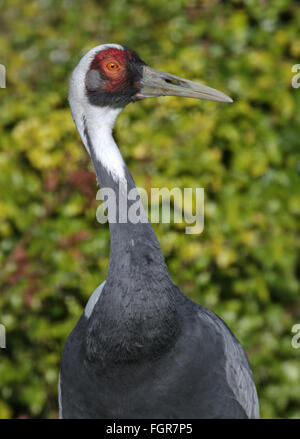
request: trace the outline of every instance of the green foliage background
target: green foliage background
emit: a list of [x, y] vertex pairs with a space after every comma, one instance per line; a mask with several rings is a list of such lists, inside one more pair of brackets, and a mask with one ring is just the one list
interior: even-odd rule
[[264, 1], [176, 0], [102, 0], [38, 0], [0, 0], [0, 62], [7, 67], [7, 89], [0, 89], [0, 265], [0, 322], [7, 328], [7, 349], [0, 349], [0, 418], [21, 417], [57, 417], [57, 383], [61, 351], [68, 335], [82, 312], [90, 294], [106, 275], [109, 253], [109, 227], [97, 223], [95, 216], [97, 206], [95, 177], [70, 115], [67, 100], [69, 75], [81, 56], [94, 46], [106, 42], [117, 42], [137, 50], [142, 58], [154, 67], [206, 83], [225, 92], [236, 100], [230, 105], [176, 98], [151, 99], [128, 106], [117, 121], [115, 137], [139, 187], [205, 187], [205, 229], [201, 235], [185, 235], [182, 225], [164, 224], [155, 226], [173, 279], [190, 298], [215, 311], [227, 322], [247, 351], [254, 373], [260, 401], [262, 417], [300, 418], [300, 351], [291, 347], [291, 327], [300, 320], [299, 279], [300, 154], [299, 150], [300, 90], [291, 88], [292, 65], [300, 62], [300, 9], [296, 2], [285, 0]]

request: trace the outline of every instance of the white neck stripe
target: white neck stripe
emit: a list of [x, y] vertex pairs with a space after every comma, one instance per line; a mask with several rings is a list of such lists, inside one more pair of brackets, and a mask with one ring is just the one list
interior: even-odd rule
[[112, 131], [117, 115], [120, 113], [121, 109], [113, 109], [109, 107], [98, 107], [92, 106], [87, 109], [84, 115], [86, 127], [88, 132], [91, 143], [95, 153], [96, 159], [100, 161], [102, 165], [112, 176], [116, 181], [125, 179], [125, 164], [121, 154], [112, 136]]
[[112, 130], [117, 116], [120, 112], [122, 108], [101, 107], [93, 105], [89, 102], [85, 88], [85, 77], [91, 62], [97, 52], [112, 47], [124, 50], [122, 46], [111, 44], [98, 46], [89, 51], [80, 61], [74, 70], [71, 77], [69, 91], [69, 101], [73, 118], [75, 122], [77, 129], [88, 152], [90, 153], [88, 142], [85, 135], [85, 123], [95, 153], [96, 159], [100, 161], [103, 166], [113, 177], [117, 181], [125, 178], [125, 165], [120, 152], [112, 136]]

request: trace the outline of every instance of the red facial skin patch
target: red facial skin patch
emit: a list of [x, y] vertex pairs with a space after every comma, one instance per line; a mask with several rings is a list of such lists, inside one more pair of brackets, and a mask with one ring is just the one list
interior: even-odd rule
[[[128, 81], [128, 72], [126, 66], [127, 60], [131, 58], [130, 51], [121, 49], [111, 48], [101, 51], [95, 56], [89, 70], [95, 69], [99, 71], [103, 77], [107, 80], [104, 86], [103, 85], [103, 90], [112, 92], [117, 90]], [[117, 68], [114, 70], [109, 70], [108, 66], [111, 63], [117, 64]]]

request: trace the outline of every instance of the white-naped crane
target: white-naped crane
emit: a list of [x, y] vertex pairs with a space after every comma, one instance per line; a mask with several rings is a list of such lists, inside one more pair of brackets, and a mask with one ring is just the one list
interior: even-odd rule
[[[223, 321], [211, 311], [185, 297], [171, 280], [159, 243], [148, 219], [139, 222], [121, 219], [118, 210], [115, 221], [110, 221], [110, 256], [107, 278], [92, 294], [84, 312], [69, 337], [63, 350], [59, 383], [60, 418], [146, 419], [151, 418], [179, 419], [206, 418], [259, 418], [259, 409], [256, 389], [247, 356], [237, 339]], [[82, 140], [91, 158], [100, 187], [110, 188], [116, 193], [116, 206], [126, 205], [127, 212], [134, 201], [128, 200], [128, 194], [136, 185], [111, 134], [117, 116], [128, 103], [148, 97], [170, 95], [225, 102], [233, 102], [228, 96], [212, 88], [152, 68], [145, 64], [134, 51], [116, 44], [107, 44], [95, 47], [82, 58], [72, 74], [69, 91], [69, 101], [73, 118]], [[144, 212], [140, 198], [140, 209]]]

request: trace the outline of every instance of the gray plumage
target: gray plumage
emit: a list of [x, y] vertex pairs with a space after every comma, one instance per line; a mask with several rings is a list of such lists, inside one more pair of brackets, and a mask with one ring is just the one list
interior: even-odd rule
[[[168, 272], [160, 246], [150, 223], [147, 219], [144, 223], [123, 222], [109, 223], [111, 240], [109, 266], [106, 281], [97, 288], [90, 299], [83, 314], [66, 342], [62, 357], [59, 390], [60, 413], [63, 418], [101, 418], [105, 419], [140, 418], [164, 419], [205, 418], [259, 418], [257, 395], [252, 373], [246, 354], [238, 341], [223, 321], [211, 311], [191, 301], [174, 285]], [[128, 192], [136, 187], [133, 179], [110, 139], [104, 125], [98, 129], [94, 111], [105, 120], [110, 111], [106, 106], [109, 101], [109, 93], [95, 95], [89, 100], [89, 91], [78, 91], [78, 80], [83, 78], [90, 66], [94, 69], [98, 54], [110, 46], [99, 47], [82, 60], [72, 76], [70, 91], [70, 102], [74, 119], [86, 148], [91, 157], [100, 186], [113, 189], [117, 196], [117, 204], [127, 199], [127, 213], [135, 201], [128, 201]], [[89, 74], [88, 85], [94, 92], [100, 82], [105, 80], [101, 72]], [[129, 71], [131, 75], [139, 59], [129, 56], [131, 64]], [[138, 65], [134, 78], [137, 82], [144, 63]], [[114, 160], [110, 169], [107, 155], [111, 150]], [[122, 99], [128, 100], [129, 95], [126, 91]], [[112, 96], [112, 109], [117, 99]], [[105, 150], [108, 141], [110, 149]], [[143, 208], [139, 199], [141, 213]], [[105, 98], [105, 106], [101, 100]]]

